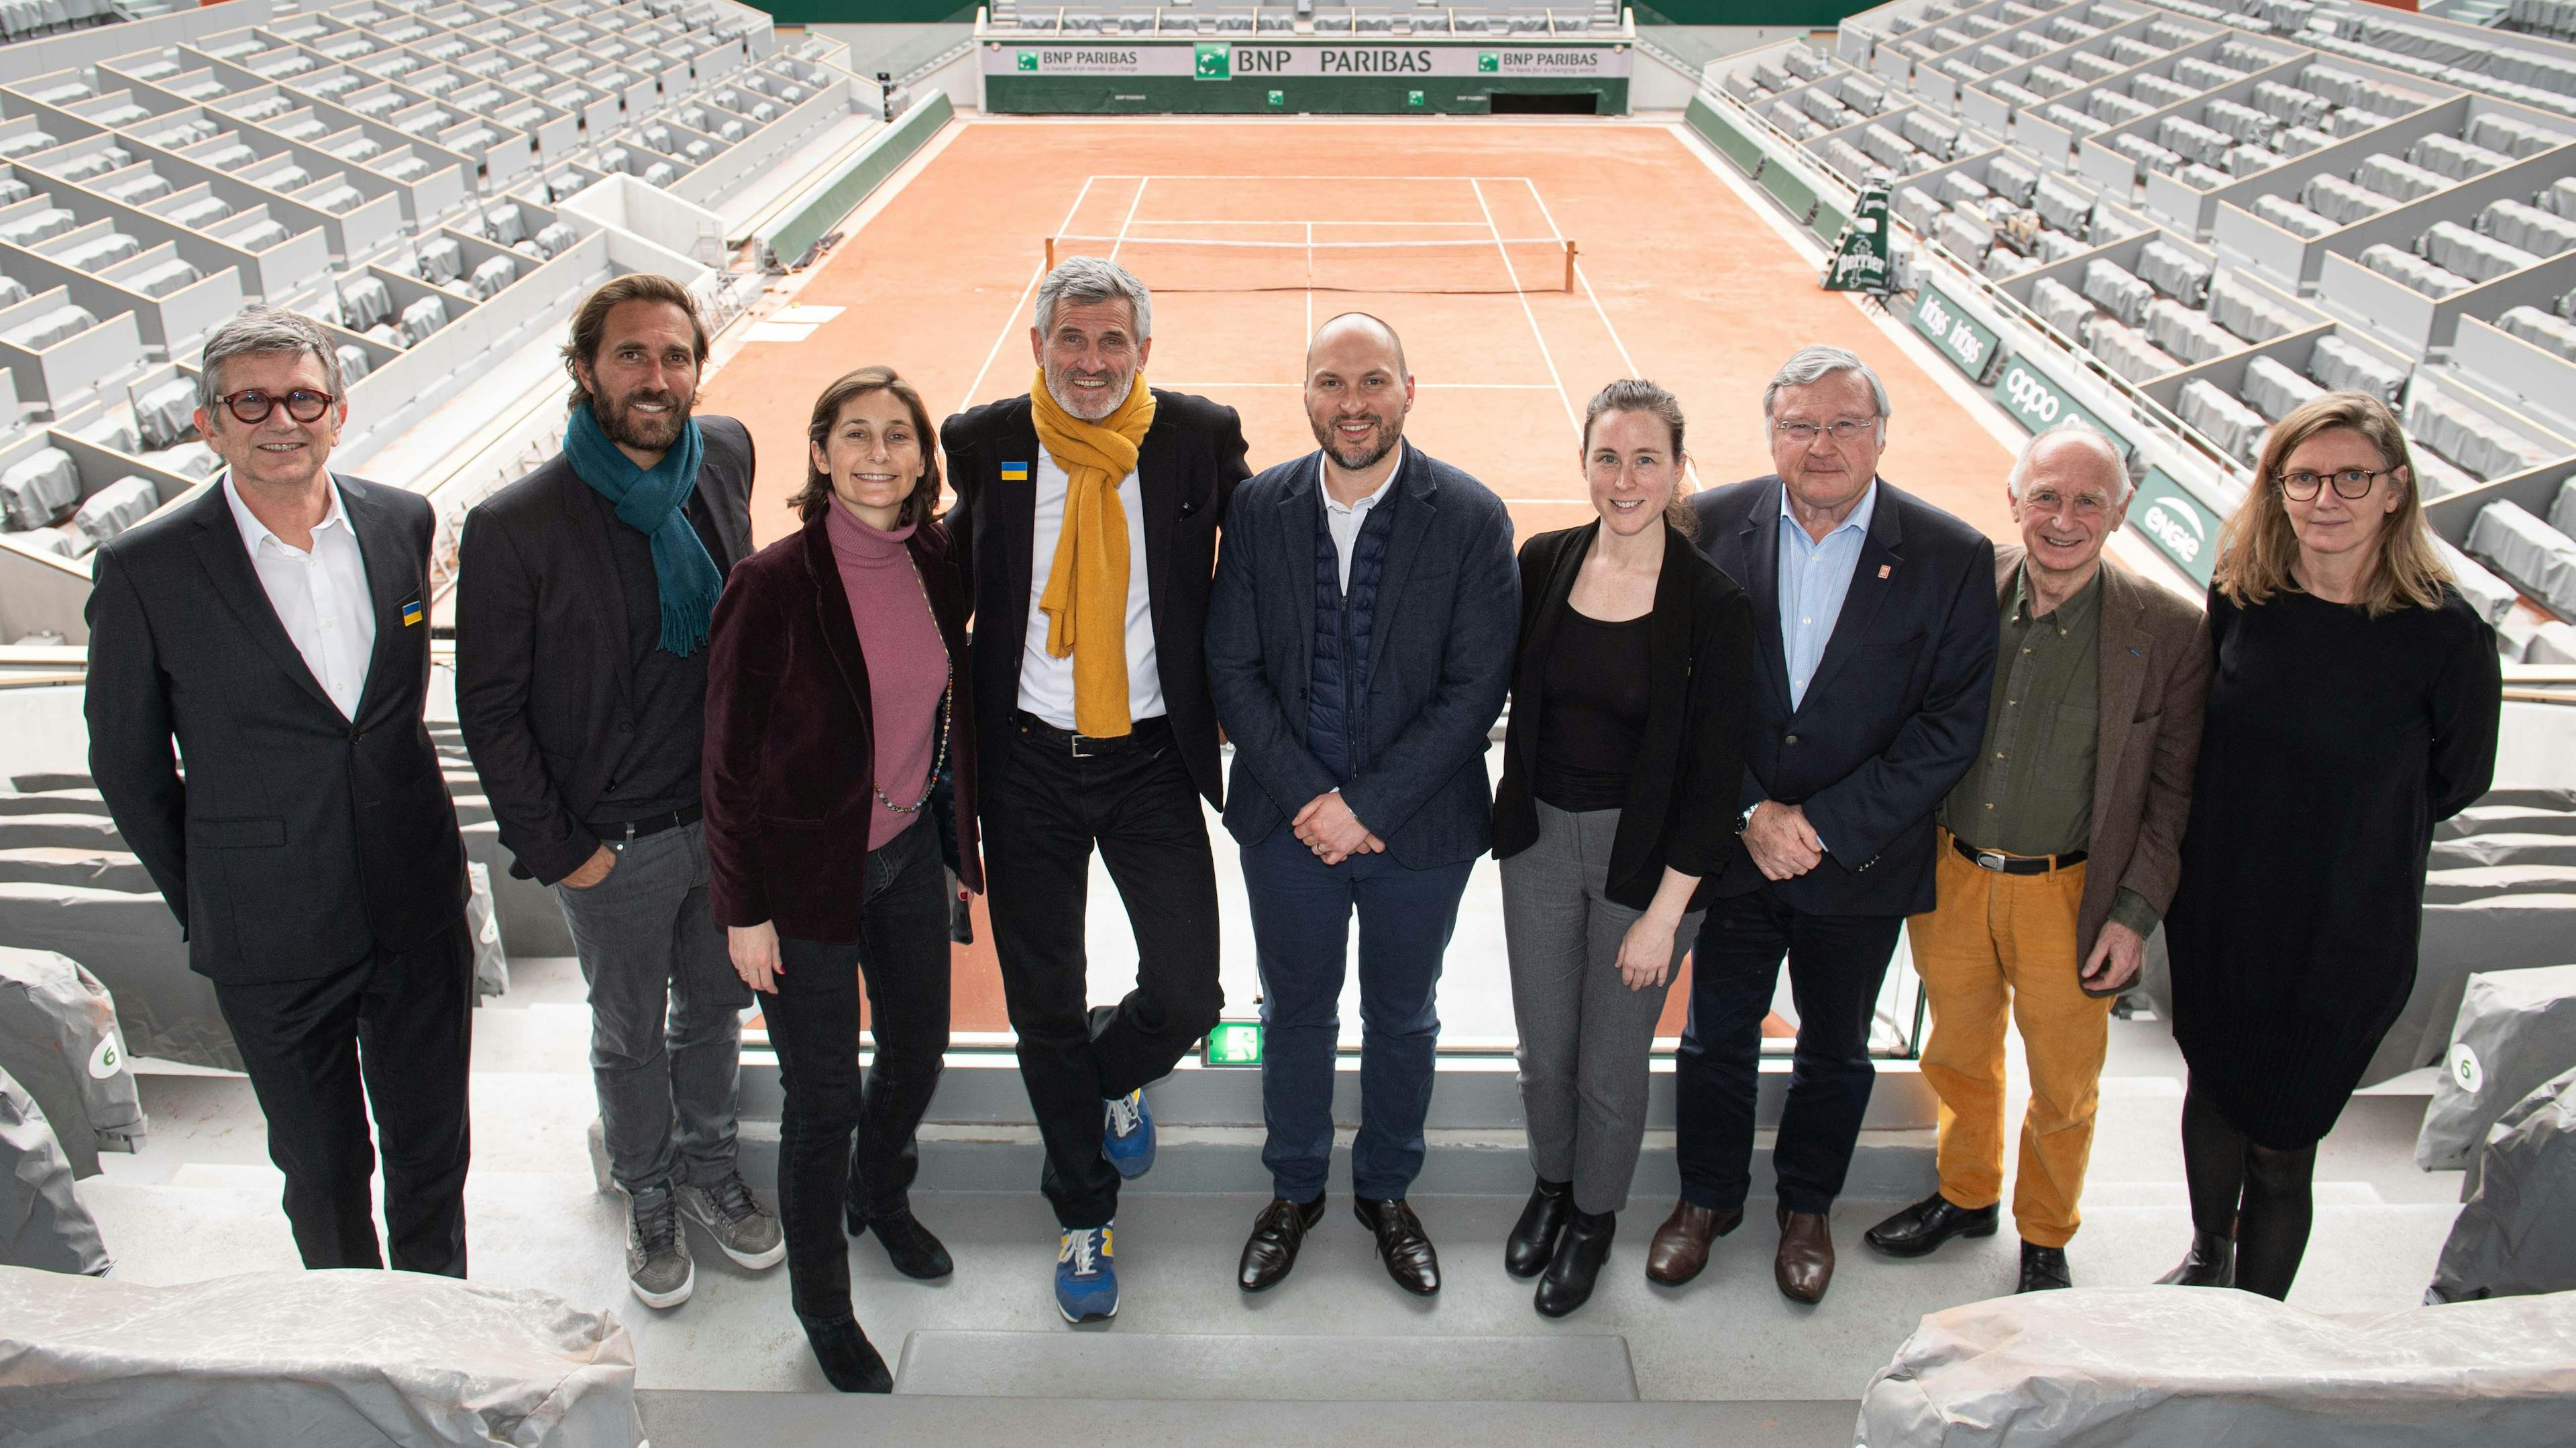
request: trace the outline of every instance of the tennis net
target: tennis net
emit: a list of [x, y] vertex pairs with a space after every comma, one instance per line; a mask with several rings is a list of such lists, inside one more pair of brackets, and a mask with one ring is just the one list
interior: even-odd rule
[[1152, 238], [1065, 235], [1046, 239], [1047, 268], [1072, 255], [1111, 256], [1157, 292], [1317, 291], [1375, 293], [1501, 294], [1575, 290], [1575, 242], [1562, 237], [1407, 240], [1290, 240], [1211, 238]]

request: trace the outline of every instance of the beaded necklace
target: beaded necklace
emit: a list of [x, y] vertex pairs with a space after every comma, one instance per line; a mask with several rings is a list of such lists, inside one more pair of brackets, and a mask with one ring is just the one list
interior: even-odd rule
[[[885, 794], [881, 782], [871, 781], [877, 798], [890, 811], [905, 815], [917, 814], [927, 804], [944, 769], [953, 721], [954, 658], [947, 659], [947, 680], [943, 692], [940, 737], [935, 757], [926, 777], [922, 796], [910, 805], [897, 804]], [[929, 600], [917, 561], [912, 559], [907, 548], [907, 559], [926, 610], [930, 615], [937, 631], [937, 615]], [[946, 653], [944, 638], [941, 646]]]

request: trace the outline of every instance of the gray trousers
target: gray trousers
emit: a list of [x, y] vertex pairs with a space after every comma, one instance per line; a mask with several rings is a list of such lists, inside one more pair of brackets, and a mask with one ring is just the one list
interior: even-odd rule
[[593, 1016], [591, 1063], [612, 1177], [629, 1193], [679, 1182], [713, 1184], [735, 1169], [740, 1015], [753, 996], [731, 967], [725, 931], [713, 921], [703, 823], [692, 823], [626, 844], [606, 879], [584, 890], [555, 886], [587, 984]]
[[1540, 1180], [1572, 1183], [1575, 1207], [1591, 1215], [1624, 1210], [1640, 1150], [1646, 1115], [1651, 1041], [1671, 982], [1700, 927], [1701, 912], [1686, 914], [1672, 940], [1672, 970], [1664, 984], [1631, 990], [1617, 972], [1617, 957], [1625, 933], [1643, 912], [1611, 901], [1603, 894], [1619, 810], [1569, 813], [1534, 800], [1540, 827], [1537, 843], [1500, 863], [1506, 939], [1518, 1036], [1519, 1082], [1533, 1167]]

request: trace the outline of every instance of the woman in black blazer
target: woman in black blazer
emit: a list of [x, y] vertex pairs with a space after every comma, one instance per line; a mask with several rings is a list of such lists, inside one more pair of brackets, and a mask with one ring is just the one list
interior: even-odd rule
[[1690, 544], [1691, 513], [1681, 504], [1684, 420], [1674, 397], [1650, 382], [1623, 379], [1602, 390], [1587, 407], [1582, 458], [1597, 522], [1531, 538], [1520, 551], [1522, 612], [1504, 769], [1494, 808], [1525, 1115], [1537, 1185], [1507, 1243], [1506, 1268], [1518, 1277], [1540, 1276], [1534, 1303], [1544, 1316], [1564, 1316], [1590, 1297], [1641, 1149], [1652, 1033], [1714, 881], [1737, 842], [1731, 828], [1742, 779], [1741, 748], [1753, 655], [1753, 606], [1738, 585]]
[[[941, 479], [921, 398], [888, 368], [864, 367], [835, 380], [817, 399], [809, 427], [809, 482], [791, 501], [804, 526], [735, 566], [715, 610], [708, 675], [703, 787], [712, 906], [738, 974], [760, 994], [784, 1089], [778, 1193], [794, 1308], [826, 1377], [841, 1391], [891, 1391], [891, 1375], [854, 1318], [845, 1234], [874, 1233], [900, 1273], [919, 1279], [947, 1276], [953, 1260], [909, 1209], [917, 1126], [932, 1097], [949, 1037], [951, 951], [937, 784], [944, 773], [957, 781], [958, 876], [980, 889], [973, 807], [974, 722], [964, 629], [965, 588], [935, 509]], [[874, 1057], [863, 1085], [858, 1068], [862, 971]]]

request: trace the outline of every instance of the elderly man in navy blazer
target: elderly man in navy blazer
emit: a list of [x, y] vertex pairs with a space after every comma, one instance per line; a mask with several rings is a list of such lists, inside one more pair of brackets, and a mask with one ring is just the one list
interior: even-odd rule
[[1799, 1023], [1793, 1068], [1775, 1146], [1780, 1234], [1774, 1281], [1792, 1301], [1819, 1302], [1834, 1272], [1828, 1213], [1841, 1190], [1874, 1081], [1867, 1047], [1876, 999], [1906, 916], [1934, 906], [1934, 810], [1973, 760], [1987, 712], [1998, 618], [1991, 543], [1967, 523], [1891, 486], [1876, 473], [1891, 409], [1884, 385], [1855, 354], [1811, 345], [1786, 362], [1764, 393], [1764, 416], [1777, 473], [1696, 496], [1700, 548], [1754, 598], [1759, 649], [1748, 729], [1740, 853], [1726, 871], [1693, 952], [1691, 1017], [1677, 1061], [1677, 1150], [1682, 1198], [1649, 1245], [1648, 1277], [1672, 1286], [1692, 1279], [1706, 1263], [1711, 1239], [1739, 1225], [1750, 1184], [1761, 1032], [1785, 955]]
[[1421, 1166], [1437, 1036], [1436, 983], [1472, 863], [1491, 846], [1491, 796], [1482, 756], [1507, 690], [1518, 618], [1518, 581], [1507, 511], [1492, 491], [1401, 439], [1415, 390], [1396, 333], [1379, 318], [1352, 312], [1327, 321], [1310, 342], [1303, 397], [1320, 450], [1252, 477], [1234, 494], [1207, 626], [1208, 674], [1218, 716], [1236, 750], [1225, 824], [1239, 843], [1264, 989], [1266, 1151], [1276, 1197], [1257, 1217], [1239, 1263], [1238, 1286], [1260, 1292], [1288, 1275], [1305, 1234], [1322, 1216], [1333, 1135], [1334, 1061], [1353, 910], [1360, 921], [1362, 1123], [1352, 1152], [1355, 1210], [1396, 1284], [1422, 1297], [1440, 1289], [1436, 1250], [1404, 1197]]

